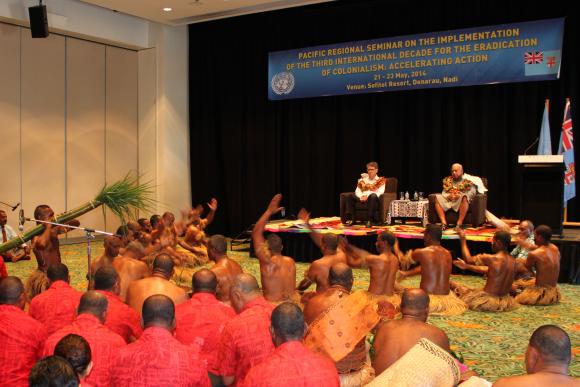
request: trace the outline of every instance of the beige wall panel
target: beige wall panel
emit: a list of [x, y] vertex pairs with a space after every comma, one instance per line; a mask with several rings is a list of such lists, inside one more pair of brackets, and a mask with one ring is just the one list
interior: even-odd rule
[[[94, 198], [105, 183], [105, 45], [72, 38], [67, 38], [66, 62], [67, 74], [67, 112], [66, 123], [67, 133], [66, 137], [67, 149], [67, 209], [72, 209]], [[105, 220], [101, 208], [84, 215], [80, 218], [81, 225], [100, 230], [105, 230]], [[85, 236], [84, 232], [78, 231], [68, 233], [69, 237]]]
[[[2, 152], [0, 152], [0, 165], [4, 166], [2, 170], [2, 187], [0, 191], [0, 200], [14, 205], [20, 202], [20, 189], [21, 185], [20, 176], [20, 27], [0, 23], [0, 138], [2, 142]], [[0, 204], [0, 208], [7, 212], [8, 218], [8, 223], [16, 229], [18, 222], [18, 210], [13, 212], [5, 206]]]
[[[138, 51], [138, 60], [139, 76], [138, 80], [139, 102], [139, 137], [138, 141], [139, 153], [139, 171], [141, 176], [141, 181], [149, 181], [155, 186], [157, 185], [157, 136], [156, 127], [157, 123], [156, 110], [156, 48]], [[140, 216], [149, 217], [153, 213], [141, 213]], [[156, 187], [155, 187], [154, 197], [157, 197]], [[151, 210], [157, 212], [156, 207]]]
[[[106, 52], [106, 180], [108, 184], [122, 178], [129, 172], [138, 173], [138, 57], [137, 52], [124, 49], [107, 46]], [[121, 223], [108, 212], [106, 223], [107, 230], [114, 231]]]
[[32, 39], [29, 30], [22, 28], [21, 34], [21, 112], [23, 205], [30, 217], [37, 204], [48, 204], [58, 213], [65, 211], [65, 38], [52, 34], [46, 39]]

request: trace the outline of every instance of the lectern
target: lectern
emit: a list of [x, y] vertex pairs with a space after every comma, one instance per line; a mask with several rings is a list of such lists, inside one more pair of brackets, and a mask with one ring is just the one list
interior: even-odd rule
[[550, 226], [554, 235], [562, 235], [563, 229], [563, 206], [564, 184], [564, 175], [565, 167], [562, 155], [519, 155], [518, 162], [521, 168], [522, 174], [521, 207], [520, 218], [532, 220], [536, 226], [543, 224]]

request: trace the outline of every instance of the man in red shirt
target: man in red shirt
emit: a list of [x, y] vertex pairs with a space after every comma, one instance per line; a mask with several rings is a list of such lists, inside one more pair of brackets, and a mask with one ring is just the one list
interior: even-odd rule
[[106, 318], [104, 325], [114, 332], [120, 335], [128, 343], [135, 341], [142, 333], [142, 329], [140, 323], [140, 317], [136, 311], [121, 301], [120, 296], [120, 278], [115, 269], [111, 266], [105, 266], [98, 269], [94, 275], [94, 289], [105, 296], [108, 301], [108, 306]]
[[61, 339], [71, 333], [79, 335], [85, 338], [90, 345], [93, 364], [93, 368], [86, 380], [87, 384], [94, 386], [109, 386], [111, 359], [126, 344], [122, 337], [112, 332], [102, 324], [104, 323], [108, 304], [107, 298], [103, 295], [95, 291], [87, 291], [81, 298], [78, 310], [78, 315], [75, 321], [71, 324], [61, 329], [49, 336], [44, 347], [43, 354], [45, 356], [52, 355], [56, 346]]
[[61, 263], [57, 263], [50, 266], [47, 270], [47, 274], [50, 284], [47, 290], [33, 298], [30, 304], [29, 314], [44, 325], [49, 335], [74, 321], [79, 303], [82, 293], [72, 288], [69, 283], [70, 281], [68, 267]]
[[210, 383], [205, 366], [195, 350], [184, 345], [174, 338], [172, 332], [175, 325], [175, 311], [173, 301], [167, 296], [158, 294], [148, 297], [143, 304], [142, 315], [144, 331], [141, 337], [135, 342], [120, 350], [113, 363], [111, 370], [110, 386], [134, 387], [141, 386], [171, 386], [175, 387], [196, 386], [203, 386], [210, 387]]
[[230, 297], [235, 310], [240, 313], [227, 323], [222, 333], [218, 355], [219, 372], [222, 377], [223, 383], [227, 386], [234, 384], [240, 386], [250, 368], [264, 360], [275, 350], [270, 333], [270, 320], [273, 307], [263, 296], [256, 280], [252, 275], [244, 273], [236, 276], [232, 285]]
[[28, 386], [28, 380], [29, 374], [35, 362], [39, 359], [43, 344], [47, 337], [46, 329], [37, 321], [23, 311], [25, 303], [24, 287], [20, 279], [16, 277], [7, 277], [0, 280], [0, 386]]
[[[251, 368], [244, 381], [244, 385], [250, 387], [292, 387], [296, 386], [309, 387], [339, 387], [338, 373], [334, 364], [331, 360], [321, 355], [314, 353], [304, 346], [302, 342], [305, 327], [303, 314], [299, 306], [293, 303], [286, 302], [277, 306], [272, 313], [270, 330], [273, 342], [276, 347], [275, 351], [261, 363]], [[280, 372], [284, 370], [291, 370], [291, 372]]]
[[217, 357], [217, 353], [221, 334], [226, 323], [236, 315], [235, 311], [229, 306], [221, 302], [216, 298], [217, 278], [213, 272], [207, 269], [202, 269], [193, 274], [192, 281], [193, 297], [185, 303], [176, 306], [176, 324], [175, 337], [182, 343], [189, 346], [197, 344], [201, 346], [201, 358], [206, 362], [210, 378], [219, 382]]

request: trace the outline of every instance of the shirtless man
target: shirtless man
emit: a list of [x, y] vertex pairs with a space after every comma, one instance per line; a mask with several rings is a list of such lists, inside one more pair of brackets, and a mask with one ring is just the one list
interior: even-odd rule
[[296, 269], [294, 259], [282, 255], [283, 246], [280, 237], [274, 234], [270, 234], [265, 240], [263, 234], [265, 226], [269, 218], [281, 210], [279, 205], [282, 198], [282, 194], [278, 194], [273, 197], [266, 210], [256, 223], [252, 232], [252, 238], [256, 254], [259, 260], [263, 293], [265, 298], [271, 302], [279, 302], [291, 300], [296, 300], [296, 294], [295, 290], [296, 282]]
[[373, 366], [377, 376], [381, 373], [409, 351], [420, 339], [425, 338], [436, 344], [446, 351], [450, 351], [449, 340], [444, 331], [432, 325], [426, 323], [428, 317], [429, 305], [429, 297], [427, 293], [421, 289], [406, 289], [403, 293], [401, 304], [402, 319], [388, 321], [378, 327], [374, 342], [375, 356], [373, 362]]
[[[339, 247], [338, 238], [335, 234], [323, 234], [315, 232], [311, 229], [310, 236], [313, 241], [321, 250], [323, 257], [312, 262], [305, 273], [305, 277], [297, 287], [297, 291], [306, 291], [314, 282], [316, 285], [316, 293], [320, 293], [325, 291], [329, 287], [328, 274], [331, 266], [337, 263], [346, 263], [347, 261], [345, 252]], [[310, 215], [303, 207], [299, 212], [298, 217], [306, 223], [310, 229], [309, 221]], [[304, 303], [311, 297], [315, 295], [315, 293], [307, 293], [302, 301]]]
[[518, 387], [523, 386], [536, 387], [550, 386], [554, 387], [559, 386], [569, 386], [580, 387], [580, 380], [569, 376], [569, 366], [571, 359], [571, 340], [567, 333], [559, 327], [554, 325], [544, 325], [535, 330], [530, 339], [528, 347], [525, 354], [525, 363], [527, 375], [502, 378], [496, 381], [493, 385], [495, 387]]
[[106, 236], [104, 240], [104, 253], [99, 258], [92, 262], [91, 267], [91, 276], [93, 276], [99, 268], [106, 266], [111, 266], [115, 257], [119, 254], [119, 250], [122, 244], [121, 239], [114, 235]]
[[421, 274], [420, 288], [430, 295], [429, 312], [432, 315], [440, 315], [447, 316], [461, 314], [466, 310], [465, 304], [454, 295], [450, 290], [450, 276], [452, 268], [452, 257], [448, 250], [442, 247], [440, 243], [442, 234], [441, 228], [434, 224], [430, 224], [425, 228], [424, 235], [424, 240], [425, 248], [413, 250], [411, 258], [412, 263], [419, 263], [419, 266], [407, 271], [400, 272], [400, 279], [419, 274]]
[[208, 239], [204, 231], [207, 226], [212, 223], [219, 204], [216, 199], [212, 198], [210, 202], [207, 204], [210, 210], [206, 218], [202, 219], [201, 215], [203, 211], [203, 206], [199, 205], [193, 208], [186, 214], [184, 214], [183, 226], [185, 235], [183, 239], [178, 241], [180, 246], [194, 254], [196, 258], [204, 262], [208, 260]]
[[[308, 326], [306, 341], [309, 348], [315, 352], [325, 346], [327, 351], [331, 346], [326, 347], [326, 343], [332, 342], [332, 348], [336, 349], [333, 354], [327, 352], [330, 358], [334, 360], [342, 385], [366, 385], [374, 375], [369, 364], [366, 364], [367, 352], [365, 341], [366, 335], [379, 322], [379, 316], [369, 302], [370, 308], [361, 308], [361, 302], [368, 302], [368, 298], [361, 292], [351, 293], [353, 282], [353, 276], [352, 269], [344, 263], [338, 263], [331, 267], [329, 273], [330, 286], [326, 291], [319, 293], [308, 301], [304, 309], [304, 319]], [[345, 334], [332, 332], [337, 322]], [[357, 305], [354, 310], [345, 311], [352, 305]]]
[[452, 282], [451, 286], [460, 297], [468, 305], [471, 310], [496, 312], [503, 311], [509, 311], [516, 308], [517, 304], [510, 294], [511, 287], [515, 277], [516, 269], [515, 260], [508, 252], [510, 241], [510, 234], [504, 231], [497, 231], [492, 240], [492, 251], [496, 254], [482, 254], [472, 257], [469, 251], [466, 241], [464, 230], [457, 230], [460, 237], [463, 260], [459, 259], [453, 264], [462, 269], [476, 269], [473, 271], [482, 272], [482, 265], [484, 271], [487, 275], [487, 280], [483, 289], [478, 290], [468, 288]]
[[172, 299], [175, 305], [181, 304], [187, 300], [187, 296], [185, 290], [174, 284], [170, 280], [174, 272], [174, 263], [171, 257], [167, 254], [160, 254], [155, 259], [153, 265], [153, 272], [151, 276], [131, 283], [127, 291], [126, 303], [134, 309], [141, 315], [142, 303], [150, 296], [160, 294], [164, 295]]
[[[50, 265], [58, 263], [61, 263], [61, 259], [58, 235], [69, 231], [65, 228], [60, 226], [55, 226], [51, 224], [36, 223], [45, 225], [43, 233], [37, 236], [32, 239], [32, 248], [36, 258], [38, 266], [38, 270], [45, 272]], [[34, 217], [39, 220], [55, 222], [55, 218], [54, 211], [47, 205], [38, 205], [34, 212]], [[79, 221], [75, 219], [66, 223], [73, 226], [81, 225]]]
[[146, 263], [142, 262], [141, 260], [144, 256], [143, 246], [138, 241], [133, 241], [127, 245], [123, 254], [123, 255], [117, 257], [113, 260], [112, 265], [119, 275], [120, 279], [120, 297], [123, 302], [126, 302], [127, 290], [132, 282], [149, 276], [149, 269]]
[[560, 269], [560, 253], [557, 246], [551, 243], [552, 230], [549, 226], [541, 225], [536, 228], [535, 233], [535, 242], [538, 248], [530, 251], [526, 260], [525, 265], [526, 269], [531, 272], [535, 268], [536, 276], [534, 285], [527, 287], [516, 297], [516, 301], [521, 304], [530, 305], [549, 305], [559, 302], [561, 296], [557, 285]]
[[243, 273], [241, 266], [236, 262], [228, 258], [227, 253], [227, 241], [223, 235], [213, 235], [210, 239], [208, 246], [208, 251], [210, 259], [216, 264], [209, 269], [216, 275], [218, 284], [216, 291], [216, 297], [221, 301], [230, 305], [230, 289], [236, 275]]
[[366, 251], [344, 242], [343, 243], [347, 252], [348, 264], [352, 267], [358, 267], [369, 268], [370, 274], [370, 283], [368, 292], [376, 296], [385, 296], [386, 300], [397, 306], [401, 303], [400, 296], [395, 294], [395, 283], [397, 272], [399, 268], [399, 260], [393, 249], [397, 241], [395, 235], [388, 231], [384, 231], [377, 235], [376, 245], [379, 255], [373, 255]]

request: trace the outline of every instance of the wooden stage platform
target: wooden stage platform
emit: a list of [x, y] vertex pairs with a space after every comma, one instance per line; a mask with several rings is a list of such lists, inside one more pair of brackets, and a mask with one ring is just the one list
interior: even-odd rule
[[[367, 228], [361, 225], [356, 225], [349, 227], [343, 226], [337, 216], [330, 218], [317, 218], [311, 220], [312, 227], [316, 232], [337, 234], [346, 236], [349, 242], [372, 253], [376, 253], [375, 244], [377, 234], [384, 230], [392, 231], [398, 238], [400, 247], [403, 251], [423, 247], [423, 228], [420, 223], [400, 224]], [[277, 233], [282, 239], [284, 246], [284, 254], [293, 257], [296, 261], [305, 262], [310, 262], [321, 257], [320, 250], [315, 246], [310, 237], [310, 231], [302, 222], [294, 220], [281, 220], [268, 223], [266, 229], [267, 233]], [[565, 228], [562, 237], [558, 236], [552, 237], [552, 242], [558, 246], [562, 255], [559, 283], [580, 284], [580, 229], [574, 228]], [[491, 253], [490, 241], [496, 229], [490, 226], [466, 229], [468, 243], [471, 253]], [[442, 246], [450, 250], [454, 258], [461, 256], [459, 238], [453, 230], [446, 230], [442, 239]], [[250, 255], [254, 257], [252, 244], [250, 250]], [[460, 272], [454, 267], [454, 271]]]

